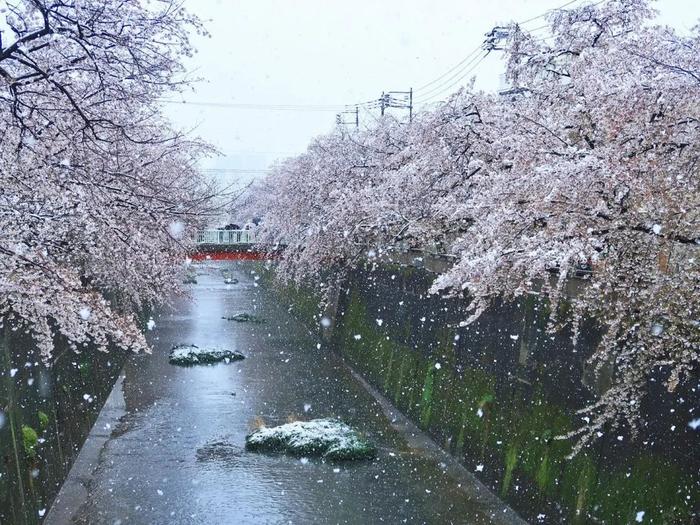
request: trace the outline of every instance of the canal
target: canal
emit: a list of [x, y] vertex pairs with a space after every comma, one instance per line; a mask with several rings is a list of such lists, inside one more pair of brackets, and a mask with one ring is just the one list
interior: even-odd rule
[[[77, 461], [63, 489], [80, 486], [85, 493], [61, 494], [46, 523], [108, 524], [347, 523], [519, 523], [518, 517], [371, 390], [293, 314], [293, 309], [259, 279], [257, 262], [207, 262], [197, 266], [197, 283], [189, 286], [191, 297], [177, 298], [169, 309], [154, 317], [155, 327], [149, 333], [154, 353], [129, 357], [113, 394], [120, 406], [110, 412], [109, 400], [84, 449], [94, 460]], [[379, 450], [376, 460], [342, 464], [246, 452], [243, 447], [246, 434], [262, 423], [270, 425], [321, 417], [339, 417], [376, 443]], [[210, 366], [182, 368], [168, 364], [168, 353], [172, 346], [185, 343], [231, 348], [244, 352], [246, 360]], [[237, 323], [222, 318], [241, 312], [254, 314], [265, 323]]]

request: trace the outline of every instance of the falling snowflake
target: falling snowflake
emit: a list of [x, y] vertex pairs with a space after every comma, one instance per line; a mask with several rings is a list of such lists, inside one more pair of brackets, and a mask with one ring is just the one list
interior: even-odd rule
[[177, 220], [170, 223], [168, 227], [168, 232], [172, 238], [177, 239], [181, 239], [185, 231], [185, 224], [181, 221]]
[[79, 314], [81, 318], [85, 321], [86, 321], [90, 318], [91, 314], [91, 310], [86, 305], [79, 310]]

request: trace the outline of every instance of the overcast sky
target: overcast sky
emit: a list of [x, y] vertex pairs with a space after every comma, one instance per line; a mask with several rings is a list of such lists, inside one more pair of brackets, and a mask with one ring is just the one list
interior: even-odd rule
[[[204, 21], [211, 37], [193, 39], [199, 53], [186, 64], [192, 74], [204, 79], [181, 98], [199, 105], [166, 104], [166, 111], [179, 127], [190, 130], [215, 145], [224, 156], [206, 161], [204, 168], [213, 169], [222, 180], [247, 179], [260, 173], [240, 173], [234, 170], [265, 170], [275, 159], [303, 152], [312, 137], [330, 131], [335, 124], [336, 109], [316, 106], [352, 104], [378, 98], [382, 91], [415, 89], [415, 100], [440, 100], [475, 75], [478, 88], [497, 89], [503, 64], [496, 52], [478, 64], [468, 61], [454, 72], [422, 90], [418, 89], [445, 74], [470, 54], [484, 40], [484, 34], [494, 26], [511, 20], [524, 21], [563, 4], [567, 0], [346, 0], [185, 0], [185, 5]], [[656, 3], [661, 22], [687, 32], [700, 18], [700, 0], [661, 0]], [[545, 23], [541, 17], [523, 25], [529, 29], [537, 29]], [[370, 114], [361, 115], [361, 121], [371, 120]]]

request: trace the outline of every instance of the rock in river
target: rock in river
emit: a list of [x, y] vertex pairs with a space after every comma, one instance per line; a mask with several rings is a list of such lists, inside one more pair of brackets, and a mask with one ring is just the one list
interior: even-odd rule
[[284, 424], [276, 427], [262, 427], [246, 437], [246, 449], [252, 451], [275, 452], [282, 452], [295, 456], [316, 456], [331, 460], [343, 460], [372, 459], [376, 454], [375, 446], [361, 438], [355, 430], [340, 421], [332, 419], [315, 419], [310, 421], [301, 421]]
[[239, 360], [244, 359], [245, 356], [239, 352], [231, 350], [215, 348], [201, 348], [195, 345], [178, 345], [171, 349], [169, 357], [169, 362], [176, 365], [185, 366], [201, 364], [207, 364], [225, 361]]
[[244, 322], [248, 322], [258, 324], [266, 322], [264, 320], [254, 315], [246, 313], [239, 313], [232, 316], [225, 316], [221, 318], [229, 321]]

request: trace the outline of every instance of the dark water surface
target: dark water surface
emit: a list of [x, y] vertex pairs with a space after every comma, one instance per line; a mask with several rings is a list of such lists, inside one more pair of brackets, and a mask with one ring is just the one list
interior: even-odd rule
[[[503, 519], [504, 506], [487, 504], [468, 482], [442, 462], [439, 455], [427, 453], [395, 429], [381, 406], [352, 375], [345, 365], [296, 319], [277, 295], [258, 284], [254, 263], [208, 263], [198, 268], [198, 284], [191, 286], [193, 300], [184, 299], [157, 319], [151, 336], [155, 351], [149, 356], [135, 356], [127, 362], [123, 385], [126, 413], [102, 451], [97, 469], [87, 479], [90, 494], [74, 522], [85, 524], [391, 523], [496, 523]], [[268, 425], [318, 417], [340, 417], [373, 440], [380, 449], [375, 461], [338, 464], [245, 452], [244, 438], [261, 419]], [[166, 357], [171, 346], [183, 343], [229, 347], [246, 353], [246, 360], [211, 366], [183, 368], [170, 365]], [[267, 321], [260, 324], [230, 322], [221, 318], [240, 312], [253, 313]], [[227, 277], [239, 279], [238, 284], [226, 284]]]

